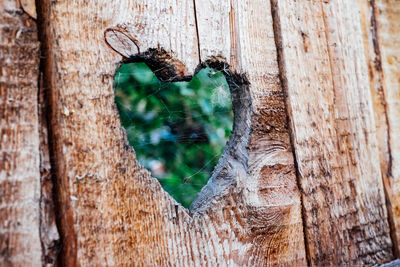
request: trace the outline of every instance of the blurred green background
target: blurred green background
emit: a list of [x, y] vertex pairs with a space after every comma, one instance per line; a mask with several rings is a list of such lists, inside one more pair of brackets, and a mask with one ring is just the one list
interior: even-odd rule
[[115, 78], [115, 101], [119, 111], [122, 124], [126, 130], [129, 142], [134, 148], [141, 164], [151, 171], [153, 176], [158, 179], [166, 191], [185, 207], [189, 206], [203, 186], [207, 183], [213, 169], [221, 155], [232, 129], [233, 117], [229, 87], [223, 74], [219, 71], [208, 68], [202, 70], [189, 82], [161, 82], [145, 63], [128, 63], [121, 66], [117, 71]]

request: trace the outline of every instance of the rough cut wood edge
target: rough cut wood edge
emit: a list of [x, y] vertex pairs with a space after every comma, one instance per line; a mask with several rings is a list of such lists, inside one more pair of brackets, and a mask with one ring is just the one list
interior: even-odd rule
[[[149, 48], [164, 49], [186, 68], [179, 76], [184, 77], [192, 74], [199, 62], [193, 1], [165, 2], [143, 1], [139, 3], [127, 0], [116, 3], [108, 1], [84, 1], [78, 2], [41, 0], [42, 11], [38, 15], [46, 26], [44, 39], [46, 56], [45, 81], [50, 91], [52, 152], [54, 156], [54, 168], [57, 184], [60, 230], [63, 243], [61, 262], [66, 265], [99, 266], [103, 265], [170, 266], [243, 266], [266, 265], [269, 261], [285, 263], [283, 259], [274, 260], [281, 253], [290, 253], [295, 256], [288, 259], [286, 263], [304, 263], [304, 248], [294, 252], [287, 252], [289, 237], [296, 236], [301, 221], [292, 221], [298, 218], [299, 210], [289, 205], [286, 209], [269, 207], [264, 199], [259, 199], [258, 184], [250, 188], [246, 181], [247, 174], [239, 164], [232, 183], [208, 201], [207, 208], [191, 214], [171, 198], [148, 172], [136, 163], [133, 149], [128, 146], [114, 105], [113, 76], [122, 58], [105, 43], [104, 33], [107, 29], [117, 27], [124, 30], [133, 38], [141, 51], [149, 51]], [[260, 151], [253, 149], [254, 162], [263, 162], [263, 156], [271, 157], [271, 165], [261, 169], [264, 173], [288, 173], [289, 178], [294, 176], [290, 154], [281, 142], [272, 145], [270, 140], [260, 140]], [[280, 176], [276, 175], [277, 180], [265, 181], [264, 188], [280, 186]], [[292, 231], [287, 231], [286, 225], [294, 224]], [[258, 175], [259, 170], [254, 167], [252, 175]], [[240, 90], [248, 90], [244, 81]], [[281, 195], [277, 192], [275, 201], [279, 202]]]
[[303, 201], [306, 235], [307, 253], [311, 265], [343, 265], [370, 264], [392, 260], [393, 256], [382, 183], [369, 87], [357, 4], [352, 1], [273, 1], [274, 18], [278, 26], [278, 43], [281, 73], [288, 96], [287, 101], [293, 140]]
[[[233, 72], [245, 73], [250, 83], [251, 111], [249, 144], [247, 145], [248, 161], [247, 177], [237, 182], [245, 189], [246, 202], [251, 212], [248, 219], [254, 224], [252, 230], [258, 237], [255, 241], [259, 243], [259, 248], [256, 254], [264, 254], [265, 261], [256, 263], [264, 265], [306, 265], [300, 196], [297, 184], [293, 157], [288, 129], [284, 95], [280, 82], [270, 3], [266, 1], [244, 1], [226, 0], [224, 1], [196, 1], [199, 43], [201, 56], [201, 60], [205, 61], [212, 56], [218, 56], [225, 59]], [[218, 177], [211, 177], [210, 181], [203, 190], [209, 187], [213, 188], [219, 181]], [[273, 234], [267, 229], [276, 229]], [[261, 234], [263, 227], [265, 232]], [[277, 218], [271, 221], [273, 217]]]
[[0, 156], [0, 266], [41, 266], [42, 249], [39, 230], [40, 224], [40, 188], [38, 110], [39, 43], [38, 42], [36, 24], [21, 8], [17, 0], [0, 0], [0, 7]]
[[[393, 64], [391, 60], [392, 56], [397, 57], [400, 52], [400, 42], [395, 33], [400, 25], [399, 20], [395, 21], [400, 15], [400, 3], [393, 3], [385, 1], [376, 1], [359, 0], [360, 16], [363, 33], [365, 55], [367, 60], [369, 77], [372, 100], [380, 155], [382, 177], [385, 190], [385, 194], [394, 252], [395, 257], [399, 257], [400, 210], [400, 192], [396, 183], [400, 176], [400, 174], [397, 174], [397, 180], [393, 172], [394, 162], [398, 159], [394, 159], [393, 154], [396, 154], [396, 148], [393, 144], [392, 138], [396, 139], [397, 132], [390, 125], [390, 116], [396, 117], [396, 109], [389, 109], [389, 103], [392, 104], [396, 98], [396, 93], [400, 90], [399, 81], [394, 80], [394, 83], [387, 85], [386, 81], [388, 78], [385, 71], [389, 71], [389, 78], [392, 74], [390, 70], [382, 68], [382, 61]], [[381, 50], [388, 50], [392, 55], [384, 58]], [[377, 7], [376, 2], [382, 7]], [[382, 30], [382, 34], [377, 34]], [[400, 108], [396, 108], [398, 112]]]

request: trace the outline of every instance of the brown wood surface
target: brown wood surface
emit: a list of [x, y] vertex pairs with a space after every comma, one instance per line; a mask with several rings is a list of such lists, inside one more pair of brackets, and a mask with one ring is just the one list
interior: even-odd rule
[[387, 191], [388, 201], [388, 209], [393, 217], [393, 222], [392, 229], [394, 233], [393, 239], [397, 242], [397, 257], [399, 257], [400, 227], [400, 131], [400, 52], [400, 2], [392, 0], [375, 0], [374, 12], [376, 23], [376, 36], [378, 48], [378, 52], [380, 52], [380, 58], [382, 78], [383, 101], [385, 109], [385, 115], [387, 126], [387, 140], [388, 152], [385, 157], [387, 163], [385, 168], [381, 168], [385, 173], [387, 180], [384, 180]]
[[35, 21], [23, 12], [18, 1], [8, 0], [0, 0], [0, 7], [0, 266], [40, 266], [42, 254], [40, 235], [40, 172], [39, 168], [40, 158], [39, 150], [38, 107], [39, 46]]
[[362, 34], [356, 1], [275, 1], [274, 7], [280, 30], [279, 45], [282, 75], [288, 94], [288, 109], [293, 135], [293, 141], [302, 193], [307, 252], [311, 265], [337, 264], [342, 265], [369, 264], [389, 260], [393, 258], [391, 241], [384, 196], [369, 85], [367, 66], [364, 53]]
[[[164, 48], [173, 58], [171, 64], [177, 65], [174, 78], [192, 75], [200, 61], [194, 12], [194, 6], [183, 1], [171, 6], [163, 3], [121, 1], [118, 5], [106, 2], [63, 2], [51, 3], [45, 1], [40, 15], [49, 23], [46, 39], [47, 58], [46, 83], [50, 88], [51, 126], [60, 218], [61, 234], [65, 245], [60, 259], [68, 265], [123, 265], [134, 264], [138, 266], [155, 264], [168, 265], [265, 265], [269, 263], [305, 265], [299, 197], [296, 187], [293, 160], [285, 122], [284, 104], [277, 74], [276, 55], [271, 24], [265, 31], [269, 33], [267, 41], [272, 52], [270, 61], [264, 62], [258, 57], [230, 70], [242, 73], [252, 71], [247, 77], [230, 76], [238, 91], [234, 136], [231, 140], [232, 144], [223, 157], [212, 183], [201, 194], [191, 214], [175, 202], [149, 173], [137, 164], [132, 149], [126, 145], [126, 138], [119, 121], [114, 104], [113, 87], [113, 75], [122, 58], [105, 43], [104, 33], [108, 28], [116, 29], [129, 36], [142, 54], [149, 48]], [[262, 121], [275, 110], [281, 113], [276, 129], [264, 128]], [[251, 99], [247, 93], [247, 78], [251, 82], [260, 79], [259, 87], [251, 87]], [[269, 101], [276, 101], [275, 109], [263, 109], [262, 104]], [[254, 42], [243, 50], [236, 49], [235, 54], [257, 48]], [[251, 149], [247, 147], [250, 128], [254, 129], [250, 137]], [[271, 17], [268, 3], [263, 15]], [[265, 88], [269, 83], [275, 86], [270, 92]], [[226, 172], [230, 173], [230, 179], [224, 180]], [[257, 72], [257, 66], [268, 68]], [[218, 64], [215, 59], [207, 64]], [[86, 25], [78, 30], [77, 25]], [[271, 135], [262, 135], [270, 130]], [[268, 181], [267, 176], [276, 177]], [[249, 15], [237, 14], [245, 18]]]
[[[306, 265], [300, 197], [297, 183], [286, 115], [284, 93], [280, 81], [271, 10], [270, 1], [239, 1], [196, 1], [197, 20], [199, 31], [199, 44], [202, 62], [217, 54], [225, 59], [233, 72], [246, 73], [250, 83], [251, 112], [250, 135], [247, 149], [248, 153], [248, 164], [247, 177], [241, 183], [246, 189], [246, 201], [253, 211], [250, 218], [255, 232], [265, 228], [265, 234], [258, 237], [263, 240], [262, 245], [267, 247], [266, 264], [277, 265]], [[203, 10], [209, 10], [213, 13], [221, 15], [212, 17]]]
[[385, 189], [386, 201], [395, 256], [399, 258], [400, 225], [399, 200], [400, 192], [397, 185], [400, 175], [397, 167], [399, 146], [396, 146], [400, 128], [396, 126], [396, 121], [399, 116], [399, 104], [397, 104], [399, 97], [400, 86], [399, 73], [400, 64], [399, 60], [400, 46], [400, 40], [397, 33], [400, 26], [400, 1], [371, 1], [359, 0], [360, 16], [363, 33], [365, 52], [367, 60], [370, 85], [380, 156], [382, 177]]
[[[399, 79], [399, 1], [390, 0], [284, 1], [239, 0], [165, 1], [134, 0], [96, 1], [38, 0], [37, 16], [41, 53], [42, 81], [38, 80], [39, 63], [36, 24], [21, 8], [18, 1], [0, 0], [0, 90], [1, 112], [0, 227], [0, 265], [31, 265], [52, 264], [57, 256], [60, 237], [59, 264], [67, 266], [245, 266], [365, 265], [390, 261], [397, 255], [399, 213], [398, 164], [400, 147], [396, 137], [400, 134]], [[161, 80], [188, 79], [202, 67], [210, 66], [222, 70], [230, 84], [235, 117], [233, 133], [214, 172], [189, 211], [174, 201], [136, 160], [134, 148], [129, 147], [115, 107], [113, 84], [115, 71], [128, 56], [133, 60], [147, 61]], [[30, 14], [34, 14], [33, 1], [21, 1]], [[56, 228], [54, 212], [58, 215]]]

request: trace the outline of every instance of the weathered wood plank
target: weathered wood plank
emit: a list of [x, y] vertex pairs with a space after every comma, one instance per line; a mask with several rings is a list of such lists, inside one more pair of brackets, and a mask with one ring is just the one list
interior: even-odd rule
[[400, 192], [399, 188], [400, 174], [400, 168], [398, 167], [400, 160], [399, 154], [400, 144], [399, 140], [400, 127], [398, 121], [400, 113], [399, 95], [400, 85], [400, 56], [400, 38], [397, 33], [400, 26], [400, 3], [397, 1], [363, 1], [359, 0], [359, 4], [361, 11], [361, 20], [363, 27], [364, 45], [366, 49], [366, 54], [369, 70], [370, 86], [374, 102], [373, 103], [377, 128], [377, 134], [380, 151], [380, 155], [382, 175], [386, 192], [388, 213], [390, 216], [392, 235], [392, 239], [394, 243], [397, 258], [399, 254], [400, 228]]
[[104, 34], [107, 28], [118, 26], [125, 30], [137, 41], [139, 49], [143, 52], [150, 48], [164, 48], [188, 68], [182, 75], [192, 74], [198, 62], [193, 6], [188, 2], [180, 1], [169, 4], [163, 1], [120, 1], [116, 3], [105, 1], [88, 2], [84, 1], [42, 1], [39, 16], [47, 26], [44, 36], [46, 58], [45, 85], [50, 88], [51, 122], [55, 174], [58, 182], [57, 187], [62, 239], [64, 243], [61, 258], [62, 262], [69, 266], [81, 265], [85, 266], [146, 265], [176, 265], [191, 261], [193, 246], [185, 246], [189, 238], [179, 226], [188, 220], [187, 214], [162, 189], [158, 182], [136, 163], [133, 150], [127, 146], [125, 134], [121, 127], [114, 103], [113, 84], [114, 74], [122, 58], [105, 43]]
[[395, 232], [398, 249], [400, 251], [400, 159], [400, 124], [399, 120], [400, 116], [400, 40], [399, 32], [400, 26], [400, 1], [390, 1], [380, 0], [376, 2], [376, 17], [378, 30], [377, 33], [378, 43], [380, 47], [381, 55], [381, 61], [386, 92], [385, 93], [386, 110], [388, 119], [388, 140], [390, 147], [390, 151], [389, 155], [390, 161], [388, 165], [387, 174], [389, 178], [389, 186], [386, 187], [389, 195], [391, 212], [393, 213]]
[[35, 21], [22, 11], [19, 1], [9, 0], [0, 0], [0, 7], [0, 266], [41, 266], [42, 251], [39, 228], [40, 224], [40, 178], [39, 163], [40, 157], [39, 148], [38, 111], [39, 46]]
[[[226, 60], [232, 72], [245, 73], [250, 83], [251, 112], [250, 133], [248, 147], [248, 164], [247, 175], [244, 180], [238, 181], [238, 185], [244, 188], [245, 194], [245, 203], [252, 212], [249, 217], [254, 223], [252, 230], [256, 237], [255, 241], [260, 242], [259, 248], [252, 255], [260, 260], [251, 263], [255, 265], [306, 265], [300, 196], [296, 179], [295, 170], [288, 129], [284, 95], [280, 81], [271, 10], [269, 1], [228, 1], [196, 1], [200, 51], [202, 62], [213, 56], [218, 56]], [[261, 231], [264, 227], [265, 232]]]
[[379, 156], [376, 137], [363, 43], [357, 4], [353, 1], [274, 1], [275, 17], [279, 24], [280, 62], [288, 97], [288, 107], [303, 199], [307, 250], [310, 263], [314, 265], [337, 264], [368, 264], [387, 261], [393, 258], [379, 162]]

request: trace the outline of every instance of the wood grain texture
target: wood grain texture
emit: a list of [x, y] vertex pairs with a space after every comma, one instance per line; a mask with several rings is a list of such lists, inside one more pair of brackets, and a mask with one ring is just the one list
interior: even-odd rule
[[[137, 164], [133, 149], [127, 145], [125, 133], [121, 126], [114, 103], [113, 82], [115, 72], [122, 58], [106, 44], [104, 33], [107, 29], [118, 29], [131, 38], [142, 56], [151, 47], [172, 55], [171, 63], [176, 65], [174, 78], [192, 75], [200, 62], [193, 1], [131, 1], [127, 0], [116, 3], [105, 1], [43, 1], [38, 15], [48, 27], [44, 35], [46, 59], [45, 83], [50, 89], [52, 152], [54, 156], [54, 169], [57, 181], [58, 205], [63, 246], [61, 261], [68, 266], [153, 266], [248, 266], [274, 264], [304, 264], [304, 254], [299, 199], [294, 183], [295, 175], [286, 126], [282, 93], [277, 76], [276, 52], [273, 48], [273, 37], [271, 27], [264, 30], [269, 33], [266, 43], [272, 52], [270, 61], [262, 62], [263, 58], [238, 64], [233, 70], [249, 72], [251, 81], [259, 80], [260, 88], [252, 87], [255, 108], [250, 111], [250, 98], [236, 99], [239, 105], [235, 120], [247, 129], [254, 128], [250, 141], [252, 148], [247, 148], [249, 131], [230, 140], [236, 150], [225, 154], [232, 160], [222, 161], [219, 174], [229, 169], [227, 183], [219, 179], [218, 187], [212, 187], [192, 213], [175, 202], [161, 187], [157, 180], [151, 177], [149, 172]], [[236, 85], [237, 95], [246, 97], [249, 90], [246, 77], [236, 75], [229, 78]], [[235, 49], [238, 60], [245, 60], [245, 54], [257, 48], [255, 39], [245, 50]], [[262, 124], [275, 111], [281, 116], [269, 127]], [[275, 108], [263, 110], [262, 106], [265, 101], [275, 104]], [[249, 18], [250, 14], [237, 13], [237, 17]], [[244, 35], [241, 40], [243, 44], [251, 38]], [[270, 17], [268, 3], [264, 14]], [[259, 7], [249, 5], [249, 12]], [[254, 121], [249, 120], [248, 115], [254, 116]], [[247, 171], [247, 153], [250, 157]], [[266, 67], [258, 72], [257, 66]], [[241, 131], [236, 124], [237, 133]], [[267, 179], [271, 175], [275, 179]]]
[[400, 170], [398, 166], [400, 161], [399, 153], [400, 145], [399, 139], [400, 127], [397, 121], [400, 115], [400, 103], [399, 99], [400, 83], [400, 38], [397, 33], [400, 27], [400, 1], [363, 1], [359, 0], [359, 4], [361, 12], [361, 21], [363, 26], [364, 42], [369, 69], [370, 86], [372, 94], [374, 112], [377, 129], [377, 134], [380, 151], [381, 169], [386, 193], [388, 213], [390, 217], [392, 237], [395, 246], [395, 254], [399, 257], [400, 225], [400, 192], [399, 188]]
[[22, 10], [18, 0], [1, 0], [0, 5], [0, 266], [41, 266], [42, 249], [39, 230], [40, 222], [40, 177], [39, 162], [40, 158], [39, 149], [38, 108], [39, 45], [37, 37], [36, 23], [26, 14]]
[[390, 201], [390, 209], [393, 214], [395, 233], [398, 249], [400, 251], [400, 159], [400, 125], [399, 121], [400, 115], [400, 38], [399, 34], [400, 24], [400, 1], [388, 1], [380, 0], [375, 2], [376, 6], [377, 37], [381, 55], [381, 62], [384, 75], [383, 84], [384, 82], [386, 109], [388, 121], [388, 131], [390, 151], [389, 155], [390, 159], [387, 171], [389, 179], [388, 185], [386, 186]]
[[281, 68], [288, 96], [288, 110], [290, 115], [294, 146], [303, 198], [307, 252], [311, 265], [337, 264], [342, 265], [367, 264], [388, 261], [393, 257], [379, 161], [379, 156], [368, 79], [368, 71], [365, 57], [357, 3], [353, 1], [274, 1], [275, 18], [279, 24], [279, 44]]
[[[377, 141], [373, 109], [378, 100], [371, 96], [367, 64], [370, 56], [362, 30], [356, 1], [270, 1], [253, 0], [195, 1], [174, 1], [122, 0], [117, 3], [109, 1], [61, 1], [41, 0], [37, 15], [43, 27], [44, 87], [49, 89], [51, 150], [56, 185], [60, 232], [63, 245], [60, 261], [67, 266], [229, 266], [306, 265], [321, 265], [337, 264], [344, 265], [369, 264], [391, 260], [393, 256], [381, 169], [385, 154], [395, 143], [391, 141], [385, 147], [381, 145], [392, 129], [391, 122], [377, 121], [379, 131], [387, 134]], [[113, 82], [115, 72], [123, 59], [134, 54], [141, 60], [163, 59], [166, 63], [155, 72], [163, 79], [172, 80], [187, 79], [202, 67], [217, 66], [225, 74], [231, 86], [235, 116], [233, 135], [209, 182], [188, 211], [174, 201], [136, 160], [134, 149], [128, 146], [125, 132], [121, 127], [114, 101]], [[394, 52], [388, 48], [387, 72], [395, 59]], [[393, 109], [389, 116], [395, 116], [396, 102], [392, 102]], [[380, 80], [391, 81], [382, 74]], [[297, 182], [294, 155], [297, 163]]]
[[[286, 116], [284, 93], [279, 80], [279, 72], [271, 11], [270, 1], [196, 1], [196, 6], [201, 58], [203, 62], [215, 55], [225, 59], [233, 72], [245, 73], [250, 83], [251, 115], [249, 143], [247, 144], [248, 162], [247, 176], [242, 180], [238, 180], [240, 186], [244, 188], [246, 204], [251, 211], [248, 218], [253, 226], [252, 231], [256, 237], [255, 242], [259, 242], [259, 249], [253, 253], [265, 255], [264, 261], [259, 261], [256, 265], [306, 265], [300, 195], [298, 190]], [[213, 186], [212, 182], [206, 186]], [[208, 9], [212, 12], [203, 12]]]

